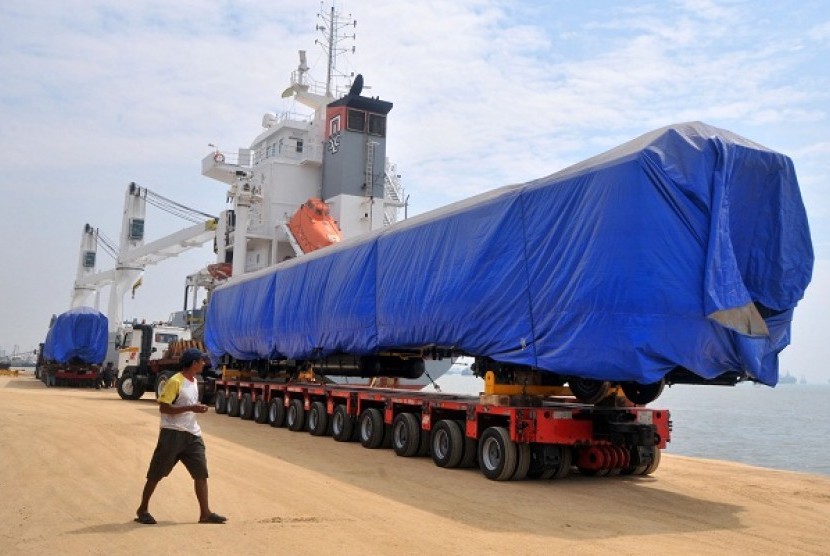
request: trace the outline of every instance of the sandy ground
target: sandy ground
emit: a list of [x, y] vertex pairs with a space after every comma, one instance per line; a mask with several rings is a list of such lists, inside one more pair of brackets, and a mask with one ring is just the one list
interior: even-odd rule
[[211, 470], [210, 491], [213, 510], [230, 517], [227, 525], [197, 525], [198, 510], [189, 476], [181, 465], [159, 487], [150, 508], [160, 524], [149, 527], [132, 522], [157, 434], [158, 412], [150, 394], [138, 402], [121, 401], [114, 390], [48, 389], [28, 374], [16, 378], [0, 377], [0, 551], [4, 554], [149, 554], [153, 553], [388, 554], [830, 554], [830, 477], [758, 469], [750, 466], [667, 455], [653, 477], [586, 478], [575, 474], [561, 481], [488, 482], [477, 470], [440, 470], [427, 458], [399, 458], [390, 450], [367, 450], [355, 443], [345, 444], [212, 413], [200, 416]]

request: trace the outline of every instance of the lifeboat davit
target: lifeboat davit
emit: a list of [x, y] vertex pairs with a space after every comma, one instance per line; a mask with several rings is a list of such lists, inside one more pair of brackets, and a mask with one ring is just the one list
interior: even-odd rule
[[288, 222], [288, 227], [302, 250], [307, 253], [341, 241], [342, 235], [336, 223], [330, 214], [329, 206], [319, 198], [310, 198], [301, 206]]

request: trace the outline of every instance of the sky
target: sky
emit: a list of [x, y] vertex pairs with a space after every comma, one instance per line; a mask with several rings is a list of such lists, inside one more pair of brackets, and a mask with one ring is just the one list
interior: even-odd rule
[[[387, 154], [398, 167], [414, 215], [497, 187], [542, 177], [666, 124], [699, 120], [737, 133], [793, 158], [810, 223], [816, 258], [813, 281], [795, 313], [791, 345], [781, 355], [781, 369], [816, 382], [830, 380], [830, 344], [827, 340], [830, 297], [830, 4], [822, 0], [788, 3], [752, 0], [569, 1], [431, 0], [354, 0], [336, 5], [357, 20], [355, 52], [338, 60], [342, 71], [363, 73], [369, 94], [395, 103], [388, 122]], [[227, 208], [225, 186], [200, 174], [200, 163], [213, 143], [229, 153], [248, 146], [259, 133], [262, 114], [297, 109], [280, 96], [298, 62], [297, 50], [307, 49], [312, 78], [325, 78], [323, 50], [315, 46], [318, 0], [277, 0], [169, 1], [7, 0], [0, 4], [0, 207], [0, 232], [6, 264], [0, 275], [0, 350], [32, 350], [45, 336], [50, 317], [69, 308], [82, 230], [87, 222], [117, 240], [126, 186], [132, 182], [205, 213], [216, 214]], [[134, 298], [125, 296], [124, 317], [160, 321], [183, 305], [184, 277], [215, 260], [206, 246], [148, 268]], [[191, 224], [148, 207], [145, 238], [149, 242]], [[112, 269], [112, 261], [99, 251], [99, 270]]]

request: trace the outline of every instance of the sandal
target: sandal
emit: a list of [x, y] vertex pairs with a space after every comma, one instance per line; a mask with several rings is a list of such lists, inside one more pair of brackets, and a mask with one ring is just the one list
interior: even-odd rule
[[134, 520], [136, 522], [147, 525], [156, 524], [157, 522], [152, 515], [148, 512], [140, 512]]
[[199, 520], [199, 523], [208, 524], [222, 524], [226, 522], [227, 518], [218, 514], [212, 512], [208, 517]]

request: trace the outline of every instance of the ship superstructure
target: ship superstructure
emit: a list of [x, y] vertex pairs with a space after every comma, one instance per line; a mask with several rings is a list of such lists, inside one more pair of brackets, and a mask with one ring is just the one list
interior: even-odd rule
[[300, 62], [282, 96], [294, 100], [312, 111], [308, 116], [290, 112], [280, 114], [266, 113], [262, 119], [262, 130], [249, 147], [241, 148], [233, 155], [217, 148], [202, 160], [202, 174], [229, 185], [228, 197], [233, 206], [220, 216], [216, 239], [217, 263], [232, 265], [232, 275], [255, 271], [305, 253], [287, 225], [293, 216], [310, 199], [322, 200], [341, 235], [330, 242], [357, 236], [395, 222], [405, 199], [395, 168], [386, 159], [387, 118], [393, 103], [362, 95], [363, 77], [356, 75], [347, 94], [337, 99], [333, 81], [336, 75], [335, 60], [342, 40], [354, 37], [342, 33], [352, 22], [345, 22], [332, 7], [329, 13], [321, 14], [322, 24], [317, 27], [325, 36], [320, 42], [326, 50], [328, 62], [326, 83], [320, 85], [310, 79], [305, 50], [299, 52]]

